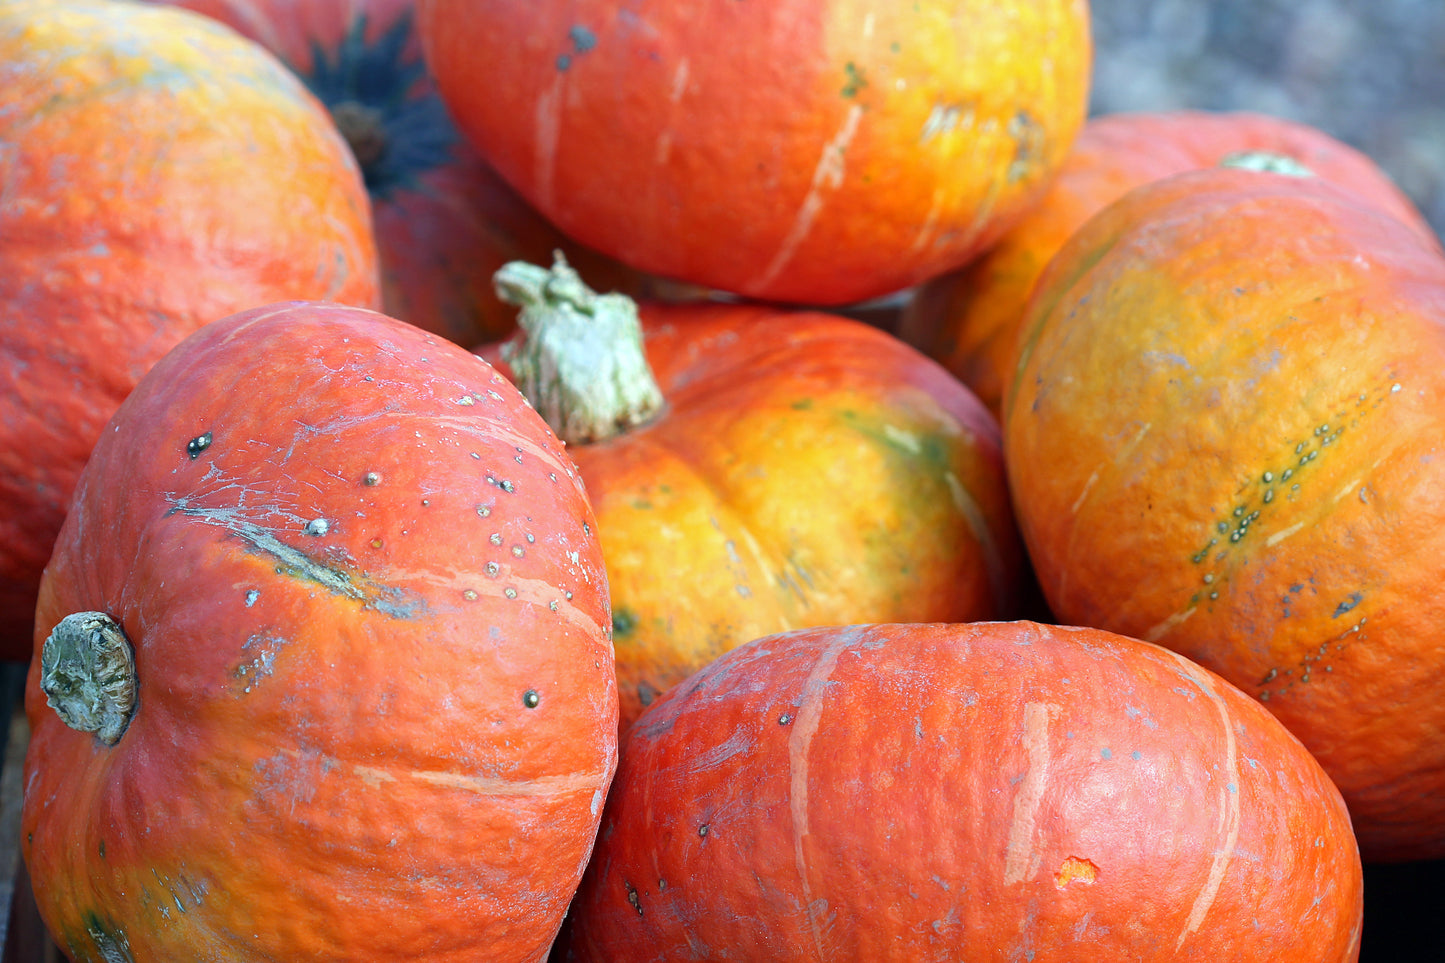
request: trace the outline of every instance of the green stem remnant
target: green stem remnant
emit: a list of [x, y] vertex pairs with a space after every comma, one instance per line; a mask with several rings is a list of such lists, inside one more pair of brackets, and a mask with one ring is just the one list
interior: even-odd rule
[[40, 684], [49, 704], [69, 727], [84, 732], [94, 732], [106, 745], [114, 745], [125, 731], [135, 711], [137, 682], [132, 647], [120, 626], [108, 615], [98, 612], [80, 612], [66, 616], [54, 629], [44, 643], [41, 656]]
[[1313, 177], [1314, 172], [1294, 158], [1281, 154], [1268, 151], [1258, 150], [1256, 151], [1240, 151], [1229, 154], [1220, 160], [1219, 166], [1223, 167], [1273, 173], [1297, 177]]
[[551, 270], [520, 261], [508, 262], [493, 277], [499, 299], [520, 307], [518, 336], [502, 347], [502, 356], [512, 368], [516, 385], [561, 440], [573, 445], [604, 440], [654, 418], [663, 408], [663, 398], [645, 358], [641, 328], [635, 302], [620, 293], [599, 294], [591, 290], [558, 252]]

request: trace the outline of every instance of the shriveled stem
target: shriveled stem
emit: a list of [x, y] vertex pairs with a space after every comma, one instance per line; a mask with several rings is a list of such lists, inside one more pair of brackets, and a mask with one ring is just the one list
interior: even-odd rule
[[511, 367], [517, 387], [561, 439], [572, 445], [603, 440], [653, 419], [665, 403], [646, 359], [636, 304], [627, 296], [615, 293], [599, 294], [590, 289], [559, 253], [551, 270], [520, 261], [507, 263], [493, 276], [497, 294], [503, 301], [520, 307], [518, 336], [502, 347], [502, 356]]
[[49, 704], [69, 727], [85, 732], [94, 732], [106, 745], [114, 745], [126, 730], [135, 711], [137, 681], [132, 647], [119, 624], [106, 614], [99, 612], [80, 612], [65, 616], [42, 645], [40, 684]]

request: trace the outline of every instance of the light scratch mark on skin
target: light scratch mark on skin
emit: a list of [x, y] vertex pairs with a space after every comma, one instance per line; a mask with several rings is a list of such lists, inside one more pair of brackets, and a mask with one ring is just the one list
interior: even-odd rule
[[914, 256], [925, 250], [930, 241], [934, 238], [939, 224], [944, 201], [944, 191], [940, 188], [934, 191], [929, 208], [916, 235], [914, 240], [909, 249], [909, 256]]
[[1195, 613], [1197, 606], [1191, 606], [1185, 610], [1175, 613], [1151, 628], [1144, 635], [1144, 641], [1156, 642], [1185, 621]]
[[1152, 423], [1145, 423], [1131, 441], [1120, 451], [1115, 460], [1120, 463], [1132, 459], [1134, 449], [1141, 443], [1152, 427]]
[[1190, 934], [1198, 930], [1218, 894], [1236, 846], [1240, 830], [1240, 803], [1238, 753], [1233, 721], [1224, 700], [1208, 678], [1191, 661], [1169, 650], [1169, 655], [1179, 662], [1185, 675], [1214, 703], [1219, 712], [1226, 739], [1225, 752], [1225, 781], [1218, 791], [1222, 844], [1214, 851], [1206, 883], [1196, 897], [1185, 926], [1176, 943], [1176, 954]]
[[683, 58], [679, 63], [674, 73], [672, 87], [670, 93], [670, 99], [673, 104], [678, 103], [686, 91], [690, 66], [688, 58]]
[[825, 203], [825, 192], [841, 187], [846, 170], [845, 157], [847, 148], [856, 134], [863, 112], [862, 104], [852, 104], [849, 109], [840, 128], [832, 139], [824, 146], [815, 169], [810, 188], [796, 216], [791, 229], [767, 268], [748, 287], [756, 292], [766, 289], [786, 268], [809, 233]]
[[555, 164], [560, 133], [565, 72], [558, 72], [550, 88], [537, 98], [535, 109], [536, 168], [534, 174], [538, 195], [538, 207], [543, 210], [551, 210], [554, 200], [554, 184]]
[[1099, 477], [1099, 470], [1096, 469], [1090, 476], [1083, 487], [1078, 497], [1071, 507], [1071, 514], [1077, 514], [1079, 510], [1082, 506], [1089, 492], [1097, 481]]
[[955, 474], [949, 470], [944, 476], [953, 504], [964, 517], [984, 556], [986, 570], [993, 599], [1010, 598], [1009, 573], [985, 513]]
[[1022, 742], [1026, 757], [1026, 770], [1013, 801], [1013, 812], [1007, 840], [1003, 882], [1008, 886], [1023, 881], [1034, 869], [1033, 842], [1036, 821], [1046, 787], [1051, 760], [1048, 731], [1051, 720], [1061, 710], [1057, 704], [1030, 701], [1024, 708]]
[[[510, 797], [534, 797], [564, 795], [585, 791], [591, 793], [606, 785], [610, 777], [607, 771], [550, 774], [522, 780], [477, 776], [459, 772], [431, 770], [393, 770], [374, 766], [352, 765], [350, 771], [366, 785], [372, 788], [409, 779], [445, 788], [459, 789], [484, 795]], [[341, 761], [331, 756], [313, 754], [284, 747], [278, 753], [295, 760], [304, 760], [318, 768], [323, 773], [341, 770]]]
[[1272, 547], [1305, 527], [1305, 522], [1299, 522], [1270, 535], [1264, 543], [1267, 548]]
[[821, 720], [825, 690], [842, 650], [855, 642], [860, 634], [856, 631], [840, 631], [820, 656], [805, 682], [789, 738], [790, 810], [794, 833], [794, 855], [814, 944], [818, 959], [826, 959], [819, 918], [809, 880], [808, 866], [804, 843], [809, 833], [808, 816], [808, 754]]

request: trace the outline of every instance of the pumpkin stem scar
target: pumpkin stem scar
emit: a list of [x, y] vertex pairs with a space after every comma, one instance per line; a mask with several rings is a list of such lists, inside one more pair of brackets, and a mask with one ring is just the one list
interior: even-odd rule
[[604, 440], [655, 418], [661, 411], [665, 402], [644, 354], [642, 332], [635, 301], [619, 293], [599, 294], [588, 287], [558, 251], [551, 270], [521, 261], [509, 262], [494, 274], [494, 286], [501, 301], [520, 307], [517, 334], [502, 347], [502, 356], [513, 369], [516, 386], [553, 430], [566, 444], [582, 444]]
[[422, 599], [408, 596], [401, 588], [368, 583], [359, 584], [349, 573], [323, 564], [302, 551], [282, 542], [265, 529], [238, 517], [233, 509], [189, 506], [183, 497], [167, 496], [173, 505], [167, 514], [180, 514], [222, 527], [241, 538], [253, 548], [275, 559], [280, 565], [278, 572], [318, 584], [334, 594], [353, 599], [394, 619], [412, 619], [426, 614], [426, 602]]
[[105, 745], [116, 745], [135, 713], [137, 681], [132, 647], [120, 625], [106, 613], [88, 611], [69, 614], [55, 626], [43, 645], [41, 657], [40, 686], [50, 706], [67, 726], [82, 732], [93, 732]]

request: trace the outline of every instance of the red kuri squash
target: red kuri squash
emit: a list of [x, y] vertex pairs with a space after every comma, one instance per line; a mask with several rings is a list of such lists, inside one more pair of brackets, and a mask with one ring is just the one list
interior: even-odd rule
[[618, 295], [595, 295], [564, 264], [551, 271], [518, 264], [500, 274], [524, 309], [508, 372], [570, 446], [595, 508], [611, 587], [623, 725], [653, 699], [721, 653], [760, 635], [812, 625], [889, 620], [961, 621], [1011, 616], [1020, 594], [1021, 549], [1006, 488], [997, 423], [956, 379], [908, 345], [863, 323], [821, 313], [742, 304], [641, 305], [641, 322], [631, 301]]
[[459, 125], [502, 176], [567, 235], [645, 271], [759, 298], [834, 306], [891, 292], [958, 265], [980, 252], [1035, 201], [1059, 166], [1084, 119], [1091, 54], [1086, 0], [782, 0], [696, 4], [594, 0], [419, 0], [419, 27], [429, 63]]
[[896, 625], [817, 629], [761, 639], [729, 652], [651, 706], [631, 729], [589, 869], [571, 911], [567, 959], [592, 963], [725, 959], [776, 962], [836, 959], [888, 961], [1211, 963], [1347, 963], [1357, 958], [1362, 916], [1361, 865], [1344, 803], [1318, 764], [1265, 709], [1212, 673], [1167, 650], [1099, 631], [1014, 622], [967, 625]]
[[1366, 860], [1445, 857], [1445, 699], [1440, 698], [1445, 662], [1445, 463], [1437, 453], [1445, 433], [1445, 258], [1436, 245], [1367, 201], [1315, 179], [1217, 168], [1181, 174], [1135, 189], [1094, 217], [1062, 248], [1041, 278], [1023, 328], [1018, 372], [1005, 397], [1005, 446], [1011, 489], [1042, 589], [1056, 617], [1158, 642], [1201, 662], [1262, 701], [1310, 748], [1343, 792]]
[[556, 439], [508, 382], [470, 353], [422, 330], [356, 308], [290, 302], [251, 310], [206, 326], [161, 359], [114, 416], [84, 471], [41, 590], [26, 706], [33, 733], [26, 764], [22, 848], [43, 919], [73, 960], [495, 963], [544, 959], [589, 854], [616, 759], [616, 702], [605, 575], [585, 491]]
[[1228, 164], [1260, 164], [1292, 169], [1303, 176], [1315, 176], [1351, 190], [1433, 239], [1433, 232], [1418, 210], [1369, 157], [1313, 127], [1271, 116], [1245, 112], [1215, 113], [1190, 110], [1109, 115], [1093, 118], [1084, 127], [1047, 194], [989, 252], [968, 266], [922, 284], [903, 309], [898, 334], [939, 360], [973, 389], [992, 411], [999, 413], [1005, 384], [1016, 360], [1016, 341], [1028, 298], [1042, 269], [1073, 232], [1093, 214], [1134, 187], [1180, 172]]
[[158, 0], [194, 10], [222, 21], [276, 53], [326, 106], [356, 157], [372, 201], [386, 313], [467, 346], [508, 335], [515, 324], [515, 312], [495, 297], [491, 277], [503, 264], [516, 259], [547, 260], [557, 248], [601, 282], [635, 293], [665, 290], [665, 286], [569, 240], [517, 195], [462, 139], [426, 70], [414, 25], [415, 0]]
[[6, 0], [0, 11], [0, 297], [0, 656], [28, 658], [38, 582], [78, 474], [103, 425], [140, 377], [166, 350], [206, 322], [262, 303], [300, 296], [374, 307], [380, 298], [367, 195], [357, 168], [327, 115], [291, 74], [257, 46], [195, 14], [119, 0]]

